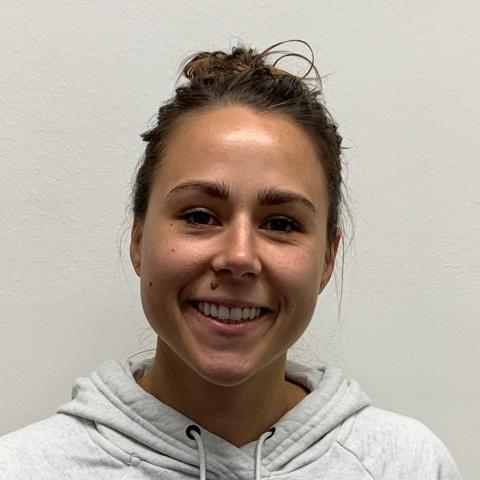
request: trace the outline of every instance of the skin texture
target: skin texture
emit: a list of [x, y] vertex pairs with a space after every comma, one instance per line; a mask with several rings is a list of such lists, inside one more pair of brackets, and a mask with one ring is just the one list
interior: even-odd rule
[[[144, 389], [163, 402], [173, 407], [211, 432], [238, 446], [254, 441], [307, 394], [302, 388], [285, 380], [284, 370], [287, 350], [301, 335], [311, 320], [323, 280], [326, 285], [332, 273], [340, 236], [339, 232], [333, 245], [327, 249], [327, 197], [321, 165], [312, 142], [304, 131], [286, 117], [279, 114], [259, 113], [243, 106], [227, 106], [194, 113], [184, 117], [171, 136], [159, 169], [156, 173], [144, 222], [134, 219], [131, 235], [131, 260], [140, 279], [142, 304], [148, 321], [157, 335], [157, 350], [153, 370], [136, 382]], [[240, 336], [221, 335], [197, 321], [186, 302], [193, 299], [210, 298], [216, 295], [251, 301], [269, 307], [272, 311], [252, 330]], [[301, 204], [259, 205], [258, 196], [265, 188], [275, 188], [300, 194], [312, 203], [316, 212]], [[216, 198], [194, 189], [183, 189], [166, 198], [172, 188], [191, 180], [225, 183], [230, 191], [228, 200]], [[196, 208], [205, 213], [184, 214]], [[289, 218], [298, 224], [298, 229], [287, 222]]]

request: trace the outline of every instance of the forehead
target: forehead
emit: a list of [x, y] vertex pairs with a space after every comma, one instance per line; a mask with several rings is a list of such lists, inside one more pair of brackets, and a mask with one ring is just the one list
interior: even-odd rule
[[200, 178], [223, 181], [231, 185], [233, 191], [235, 184], [263, 187], [271, 185], [287, 187], [301, 191], [309, 196], [314, 204], [323, 205], [325, 198], [324, 177], [320, 161], [315, 146], [306, 132], [285, 116], [274, 113], [260, 113], [246, 107], [229, 106], [191, 113], [185, 116], [174, 130], [168, 140], [159, 170], [157, 180], [165, 189], [185, 180]]

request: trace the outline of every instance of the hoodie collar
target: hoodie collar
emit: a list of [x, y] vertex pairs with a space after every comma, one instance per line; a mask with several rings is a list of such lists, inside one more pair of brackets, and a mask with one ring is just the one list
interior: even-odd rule
[[[199, 460], [197, 444], [186, 436], [186, 428], [194, 422], [148, 393], [137, 384], [135, 378], [149, 371], [154, 361], [154, 356], [143, 360], [107, 360], [86, 377], [77, 378], [72, 389], [72, 400], [58, 408], [57, 413], [65, 413], [95, 422], [97, 430], [130, 454], [155, 464], [159, 462], [158, 456], [168, 456], [179, 464], [175, 467], [189, 473], [198, 468]], [[345, 420], [369, 404], [369, 399], [361, 390], [356, 381], [345, 379], [341, 370], [330, 365], [322, 365], [317, 368], [310, 368], [288, 360], [286, 366], [286, 378], [305, 387], [311, 392], [306, 397], [275, 424], [275, 434], [262, 444], [262, 466], [272, 472], [283, 470], [288, 464], [308, 462], [309, 452], [315, 445], [315, 456], [327, 451], [332, 442], [327, 440], [329, 434]], [[208, 431], [200, 427], [202, 441], [208, 460], [207, 468], [224, 478], [237, 478], [245, 473], [245, 478], [250, 478], [257, 442], [252, 442], [239, 448]]]

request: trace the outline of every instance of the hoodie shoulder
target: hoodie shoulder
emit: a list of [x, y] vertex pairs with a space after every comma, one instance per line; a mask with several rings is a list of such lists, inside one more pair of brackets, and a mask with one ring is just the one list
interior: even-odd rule
[[85, 420], [63, 414], [56, 414], [49, 417], [4, 435], [0, 437], [0, 480], [8, 480], [12, 479], [21, 480], [61, 480], [78, 478], [92, 467], [102, 463], [116, 464], [117, 468], [125, 467], [125, 464], [106, 452], [102, 445], [95, 442], [83, 424]]
[[54, 452], [60, 453], [65, 434], [65, 428], [64, 419], [57, 415], [52, 416], [15, 430], [0, 437], [0, 480], [12, 478], [21, 479], [33, 479], [36, 471], [41, 479], [46, 472], [53, 473], [55, 466], [55, 457]]
[[356, 457], [374, 479], [391, 480], [401, 478], [412, 480], [461, 480], [461, 476], [453, 458], [443, 442], [427, 427], [416, 419], [370, 406], [365, 408], [356, 415], [350, 418], [343, 434], [339, 436], [338, 443]]

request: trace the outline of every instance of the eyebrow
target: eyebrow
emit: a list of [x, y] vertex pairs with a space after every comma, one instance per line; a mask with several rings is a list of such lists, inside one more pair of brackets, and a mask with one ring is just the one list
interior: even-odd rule
[[[297, 204], [306, 207], [315, 215], [317, 214], [316, 208], [307, 198], [300, 194], [290, 191], [280, 190], [275, 187], [268, 187], [258, 193], [258, 201], [260, 205], [269, 206], [287, 204]], [[188, 190], [195, 190], [215, 198], [218, 198], [225, 201], [229, 199], [229, 188], [227, 184], [223, 182], [212, 182], [197, 180], [193, 180], [182, 183], [174, 187], [166, 196], [167, 202], [176, 192]]]

